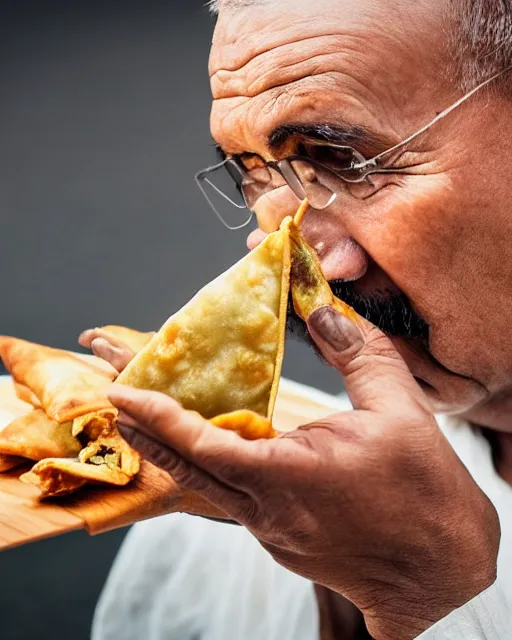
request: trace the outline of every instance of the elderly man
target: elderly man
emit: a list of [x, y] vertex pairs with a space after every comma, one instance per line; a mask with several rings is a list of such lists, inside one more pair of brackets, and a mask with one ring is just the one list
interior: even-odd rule
[[[243, 205], [256, 214], [260, 229], [249, 237], [249, 249], [294, 212], [302, 198], [311, 203], [302, 228], [335, 292], [365, 318], [360, 328], [328, 307], [318, 310], [307, 321], [306, 338], [340, 371], [353, 408], [270, 442], [245, 442], [233, 434], [216, 429], [169, 398], [127, 388], [113, 388], [111, 395], [130, 443], [170, 473], [183, 487], [200, 493], [249, 531], [177, 516], [166, 532], [172, 562], [166, 562], [157, 521], [134, 534], [116, 568], [95, 622], [95, 637], [131, 637], [126, 619], [133, 625], [152, 599], [175, 616], [175, 625], [159, 636], [157, 621], [166, 616], [148, 616], [137, 637], [149, 638], [318, 638], [318, 611], [311, 583], [322, 586], [335, 638], [357, 636], [357, 620], [348, 601], [361, 612], [369, 635], [379, 640], [425, 638], [504, 639], [512, 636], [507, 604], [512, 601], [512, 182], [507, 174], [512, 162], [512, 8], [501, 0], [225, 0], [214, 5], [220, 11], [209, 64], [213, 96], [212, 131], [222, 160], [197, 178], [217, 214], [230, 228], [244, 225]], [[140, 591], [127, 595], [131, 562], [140, 554], [146, 564], [154, 557], [148, 575], [168, 586], [165, 597], [141, 577], [136, 564], [131, 565]], [[121, 368], [127, 356], [117, 347], [94, 338], [94, 332], [82, 340]], [[232, 192], [218, 188], [220, 172], [227, 170], [232, 180]], [[444, 436], [432, 412], [458, 416], [446, 421]], [[161, 540], [156, 560], [152, 532]]]

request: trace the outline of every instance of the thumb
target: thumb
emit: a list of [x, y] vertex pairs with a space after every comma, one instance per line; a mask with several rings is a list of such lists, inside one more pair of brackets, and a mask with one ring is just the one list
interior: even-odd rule
[[314, 311], [307, 321], [308, 329], [319, 349], [328, 362], [341, 373], [348, 394], [355, 409], [395, 413], [413, 405], [417, 407], [419, 399], [423, 406], [427, 407], [427, 401], [421, 389], [414, 379], [405, 362], [387, 336], [376, 327], [360, 317], [357, 323], [331, 306], [324, 306]]

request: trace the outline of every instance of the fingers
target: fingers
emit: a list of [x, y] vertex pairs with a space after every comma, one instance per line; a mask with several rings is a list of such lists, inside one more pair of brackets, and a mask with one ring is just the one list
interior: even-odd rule
[[327, 306], [316, 310], [308, 320], [308, 329], [325, 358], [342, 373], [347, 392], [355, 409], [395, 413], [410, 410], [411, 406], [428, 409], [428, 402], [409, 370], [406, 364], [389, 339], [380, 330], [361, 318], [359, 325], [333, 308]]
[[[91, 345], [93, 340], [99, 337], [107, 338], [105, 332], [100, 328], [93, 328], [82, 332], [78, 339], [79, 344], [84, 348], [91, 349]], [[112, 336], [108, 336], [108, 341], [113, 341]]]
[[128, 348], [126, 344], [116, 336], [103, 328], [92, 328], [81, 333], [78, 339], [79, 344], [83, 347], [91, 349], [93, 341], [99, 338], [101, 338], [108, 342], [113, 346], [120, 348]]
[[109, 394], [109, 399], [120, 411], [120, 423], [130, 422], [132, 427], [172, 449], [182, 458], [228, 486], [239, 489], [248, 489], [254, 477], [254, 473], [258, 474], [268, 455], [268, 450], [264, 451], [264, 445], [270, 446], [273, 441], [246, 441], [235, 433], [215, 427], [196, 413], [184, 410], [178, 403], [163, 394], [136, 389], [123, 385], [112, 385]]
[[[143, 434], [132, 427], [119, 423], [118, 427], [121, 434], [128, 444], [139, 453], [147, 461], [172, 475], [173, 470], [179, 465], [179, 458], [176, 453], [161, 443]], [[178, 482], [177, 478], [174, 479]]]
[[252, 501], [249, 496], [222, 483], [208, 473], [180, 457], [174, 450], [130, 427], [120, 424], [119, 429], [121, 434], [131, 447], [139, 452], [145, 460], [170, 474], [177, 484], [184, 490], [197, 493], [222, 510], [229, 516], [236, 520], [244, 521], [252, 510]]
[[79, 344], [84, 347], [91, 349], [96, 356], [106, 361], [110, 364], [120, 373], [134, 357], [134, 352], [122, 342], [100, 328], [86, 330], [79, 337]]

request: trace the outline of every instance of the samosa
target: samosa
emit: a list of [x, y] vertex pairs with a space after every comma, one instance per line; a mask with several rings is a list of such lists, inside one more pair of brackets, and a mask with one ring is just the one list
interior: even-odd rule
[[14, 389], [16, 394], [19, 399], [31, 405], [35, 408], [40, 408], [40, 402], [36, 395], [26, 386], [13, 380]]
[[344, 302], [334, 296], [329, 284], [323, 274], [317, 253], [307, 244], [299, 229], [299, 225], [307, 207], [307, 200], [300, 208], [290, 229], [291, 255], [291, 293], [295, 312], [306, 322], [314, 311], [325, 306], [331, 306], [341, 314], [347, 317], [357, 324], [359, 321], [358, 316], [354, 310]]
[[162, 392], [171, 396], [188, 409], [197, 411], [205, 418], [224, 428], [233, 428], [244, 436], [244, 422], [248, 427], [248, 437], [271, 437], [275, 435], [270, 423], [277, 393], [283, 359], [290, 272], [290, 227], [293, 219], [287, 218], [279, 230], [269, 235], [259, 246], [226, 272], [206, 286], [186, 305], [166, 322], [161, 329], [127, 366], [117, 379], [118, 383]]
[[[31, 427], [30, 443], [32, 456], [28, 450], [28, 431], [24, 443], [26, 448], [25, 457], [44, 461], [37, 464], [30, 473], [23, 475], [21, 479], [39, 486], [45, 496], [58, 495], [76, 490], [88, 480], [118, 485], [127, 484], [140, 468], [140, 457], [121, 437], [117, 428], [117, 411], [109, 402], [105, 394], [115, 375], [102, 366], [97, 366], [91, 357], [75, 356], [67, 352], [4, 336], [0, 340], [0, 355], [18, 387], [17, 392], [33, 403], [37, 400], [44, 411], [34, 412], [25, 418], [27, 428]], [[21, 421], [0, 432], [0, 446], [3, 438], [4, 449], [0, 448], [0, 452], [13, 446], [14, 431], [22, 439]], [[34, 453], [44, 443], [47, 453], [43, 456]], [[63, 446], [64, 433], [67, 440], [67, 448]], [[63, 430], [59, 430], [53, 421], [60, 424]], [[57, 435], [62, 438], [56, 443]], [[79, 444], [72, 447], [71, 442]]]
[[121, 486], [127, 485], [138, 472], [140, 468], [140, 456], [124, 440], [120, 435], [117, 428], [117, 411], [113, 408], [84, 415], [74, 420], [71, 431], [72, 436], [86, 441], [87, 445], [78, 452], [76, 459], [65, 457], [49, 457], [41, 461], [19, 479], [23, 482], [37, 486], [45, 497], [52, 497], [72, 493], [88, 482], [100, 483]]
[[6, 368], [17, 384], [17, 392], [25, 400], [34, 404], [36, 399], [49, 418], [61, 423], [67, 422], [83, 414], [112, 407], [106, 398], [106, 391], [115, 375], [67, 352], [10, 337], [0, 337], [0, 356]]
[[60, 424], [49, 418], [41, 409], [35, 409], [29, 413], [17, 418], [0, 431], [0, 453], [24, 458], [37, 461], [52, 457], [63, 457], [76, 458], [83, 447], [77, 438], [72, 436], [72, 422]]
[[20, 457], [12, 456], [8, 455], [0, 454], [0, 473], [4, 473], [12, 470], [18, 467], [23, 464], [26, 460]]
[[75, 420], [73, 426], [73, 431], [77, 436], [81, 434], [88, 442], [87, 446], [80, 451], [76, 459], [62, 458], [50, 458], [42, 460], [27, 473], [19, 477], [23, 482], [37, 486], [45, 497], [53, 497], [72, 493], [89, 482], [123, 486], [127, 485], [138, 472], [140, 468], [140, 457], [122, 438], [118, 432], [116, 424], [117, 414], [116, 410], [106, 410], [86, 415]]

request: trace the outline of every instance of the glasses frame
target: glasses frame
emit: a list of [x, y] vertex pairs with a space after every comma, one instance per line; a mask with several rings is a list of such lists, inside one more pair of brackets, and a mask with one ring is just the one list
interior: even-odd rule
[[[381, 162], [390, 155], [402, 149], [449, 115], [483, 88], [512, 69], [512, 65], [495, 74], [481, 83], [443, 111], [421, 128], [400, 142], [370, 159], [366, 158], [351, 146], [334, 144], [327, 141], [314, 141], [315, 146], [324, 146], [339, 150], [350, 152], [354, 159], [346, 171], [354, 171], [357, 175], [353, 178], [339, 174], [321, 163], [304, 156], [294, 155], [278, 161], [266, 161], [260, 156], [264, 166], [279, 173], [300, 201], [307, 197], [301, 181], [291, 163], [297, 160], [308, 163], [312, 168], [319, 167], [346, 183], [355, 184], [370, 180], [371, 175], [380, 174], [394, 174], [407, 173], [406, 169], [389, 169], [382, 166]], [[243, 180], [249, 177], [246, 171], [241, 165], [241, 159], [245, 154], [238, 154], [228, 156], [220, 162], [198, 172], [195, 176], [195, 181], [214, 212], [225, 227], [233, 231], [245, 228], [251, 221], [254, 213], [249, 207], [243, 189], [239, 189], [244, 200], [244, 206], [235, 202], [212, 182], [206, 177], [211, 173], [225, 166], [236, 184], [232, 171], [234, 168]], [[225, 221], [208, 194], [203, 182], [205, 182], [227, 201], [240, 210], [246, 209], [250, 212], [248, 219], [242, 224], [234, 226], [230, 225]], [[316, 210], [323, 210], [330, 206], [338, 196], [334, 191], [326, 206], [320, 208], [309, 205]], [[249, 154], [255, 156], [259, 154]]]

